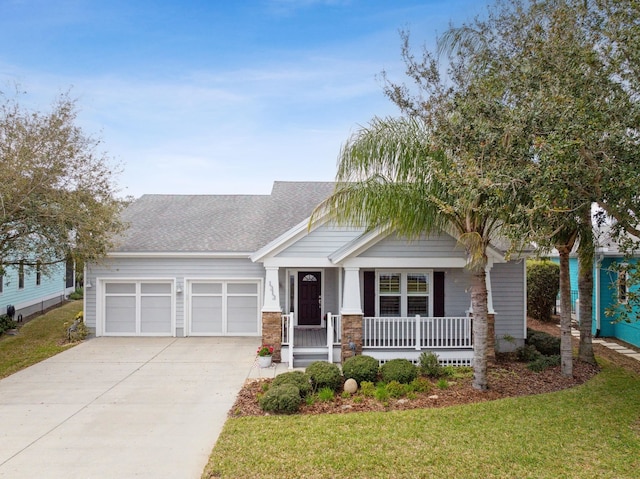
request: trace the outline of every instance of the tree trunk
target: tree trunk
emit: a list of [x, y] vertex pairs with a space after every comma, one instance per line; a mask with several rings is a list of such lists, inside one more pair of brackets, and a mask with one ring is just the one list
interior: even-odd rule
[[561, 371], [563, 376], [573, 376], [571, 322], [571, 290], [569, 270], [569, 256], [572, 246], [566, 245], [561, 246], [557, 246], [560, 262], [560, 292], [561, 314], [560, 322], [561, 330], [561, 344], [560, 348], [561, 358]]
[[[578, 252], [579, 272], [578, 276], [580, 333], [580, 338], [578, 360], [592, 364], [596, 364], [592, 341], [593, 293], [593, 276], [594, 254], [595, 253], [593, 235], [591, 231], [591, 223], [583, 225], [585, 229], [580, 237], [580, 242], [578, 246]], [[590, 213], [588, 210], [586, 220], [590, 223]]]
[[484, 267], [483, 269], [474, 272], [472, 277], [471, 292], [471, 302], [473, 313], [473, 330], [474, 352], [474, 376], [472, 385], [476, 389], [484, 391], [488, 389], [487, 372], [487, 365], [488, 349], [487, 345], [488, 325], [488, 319], [487, 292]]

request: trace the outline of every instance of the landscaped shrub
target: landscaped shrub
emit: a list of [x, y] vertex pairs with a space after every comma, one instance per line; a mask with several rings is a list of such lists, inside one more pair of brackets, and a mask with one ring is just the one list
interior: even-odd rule
[[560, 338], [556, 337], [544, 332], [527, 329], [528, 336], [527, 334], [526, 344], [534, 346], [540, 353], [546, 356], [556, 355], [560, 354]]
[[407, 384], [416, 379], [418, 374], [416, 366], [406, 359], [393, 359], [383, 364], [380, 369], [382, 380], [386, 382], [397, 381], [400, 383]]
[[541, 321], [550, 321], [555, 304], [559, 289], [559, 265], [549, 260], [528, 260], [526, 265], [527, 269], [527, 311], [530, 316]]
[[376, 382], [379, 370], [379, 364], [378, 360], [372, 357], [364, 355], [360, 355], [356, 356], [353, 356], [347, 359], [343, 364], [342, 369], [345, 379], [353, 378], [359, 385], [364, 381]]
[[375, 394], [376, 387], [374, 383], [370, 381], [363, 381], [360, 385], [360, 393], [365, 396], [369, 397], [373, 397]]
[[318, 391], [317, 395], [319, 400], [323, 402], [326, 402], [333, 401], [335, 394], [334, 390], [328, 387], [323, 387]]
[[275, 387], [284, 384], [292, 384], [298, 387], [301, 397], [306, 397], [311, 391], [311, 384], [309, 376], [305, 373], [301, 371], [291, 371], [279, 375], [275, 377], [270, 387]]
[[412, 381], [409, 385], [412, 391], [420, 393], [429, 392], [431, 389], [431, 382], [427, 379], [423, 377], [418, 377]]
[[298, 412], [302, 400], [299, 389], [294, 384], [282, 384], [272, 387], [264, 394], [260, 400], [260, 405], [263, 410], [269, 412], [290, 414]]
[[3, 332], [8, 330], [17, 328], [17, 323], [8, 316], [7, 315], [4, 315], [0, 316], [0, 334], [4, 333]]
[[561, 357], [558, 355], [553, 355], [551, 356], [541, 356], [537, 359], [529, 363], [527, 366], [529, 369], [535, 372], [541, 372], [548, 368], [560, 365], [561, 361]]
[[385, 386], [391, 398], [400, 398], [404, 396], [408, 393], [410, 389], [408, 385], [399, 382], [394, 380], [390, 382]]
[[306, 373], [310, 378], [314, 390], [319, 390], [325, 387], [328, 387], [337, 392], [342, 386], [342, 378], [340, 370], [338, 366], [334, 364], [321, 361], [312, 362], [306, 369]]
[[532, 345], [528, 344], [515, 350], [518, 361], [525, 362], [530, 362], [535, 360], [542, 356], [540, 352]]
[[440, 365], [438, 357], [434, 352], [426, 352], [422, 352], [419, 358], [419, 365], [420, 373], [423, 375], [435, 378], [443, 376], [443, 367]]
[[84, 296], [83, 292], [83, 288], [76, 288], [76, 290], [69, 295], [69, 299], [72, 300], [76, 300], [83, 299]]

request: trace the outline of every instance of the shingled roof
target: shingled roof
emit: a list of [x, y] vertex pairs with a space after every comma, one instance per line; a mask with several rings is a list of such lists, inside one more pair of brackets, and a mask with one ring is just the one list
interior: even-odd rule
[[166, 253], [252, 253], [309, 217], [314, 208], [332, 192], [334, 184], [329, 182], [275, 182], [270, 195], [144, 195], [130, 205], [123, 213], [123, 220], [130, 226], [117, 243], [116, 252]]

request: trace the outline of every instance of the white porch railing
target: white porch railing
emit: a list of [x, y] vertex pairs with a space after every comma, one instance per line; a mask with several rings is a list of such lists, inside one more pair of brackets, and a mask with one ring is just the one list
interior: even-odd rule
[[294, 314], [292, 313], [281, 315], [282, 326], [281, 329], [282, 332], [281, 345], [288, 346], [288, 356], [287, 360], [288, 364], [288, 369], [293, 369], [293, 357], [294, 335]]
[[425, 349], [452, 348], [472, 348], [472, 317], [422, 317], [418, 315], [414, 317], [363, 317], [363, 348], [413, 348], [417, 350]]
[[328, 362], [331, 363], [333, 362], [333, 349], [334, 345], [341, 345], [341, 315], [335, 315], [330, 312], [328, 312], [326, 316], [327, 343], [328, 355]]

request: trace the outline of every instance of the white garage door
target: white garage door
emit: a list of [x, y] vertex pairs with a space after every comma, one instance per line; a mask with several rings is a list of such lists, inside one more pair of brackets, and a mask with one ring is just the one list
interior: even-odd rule
[[173, 336], [173, 286], [171, 282], [107, 282], [104, 286], [104, 335], [109, 336]]
[[189, 292], [190, 301], [189, 316], [189, 336], [203, 336], [220, 335], [237, 336], [244, 335], [253, 336], [259, 334], [259, 282], [198, 281], [190, 283]]

